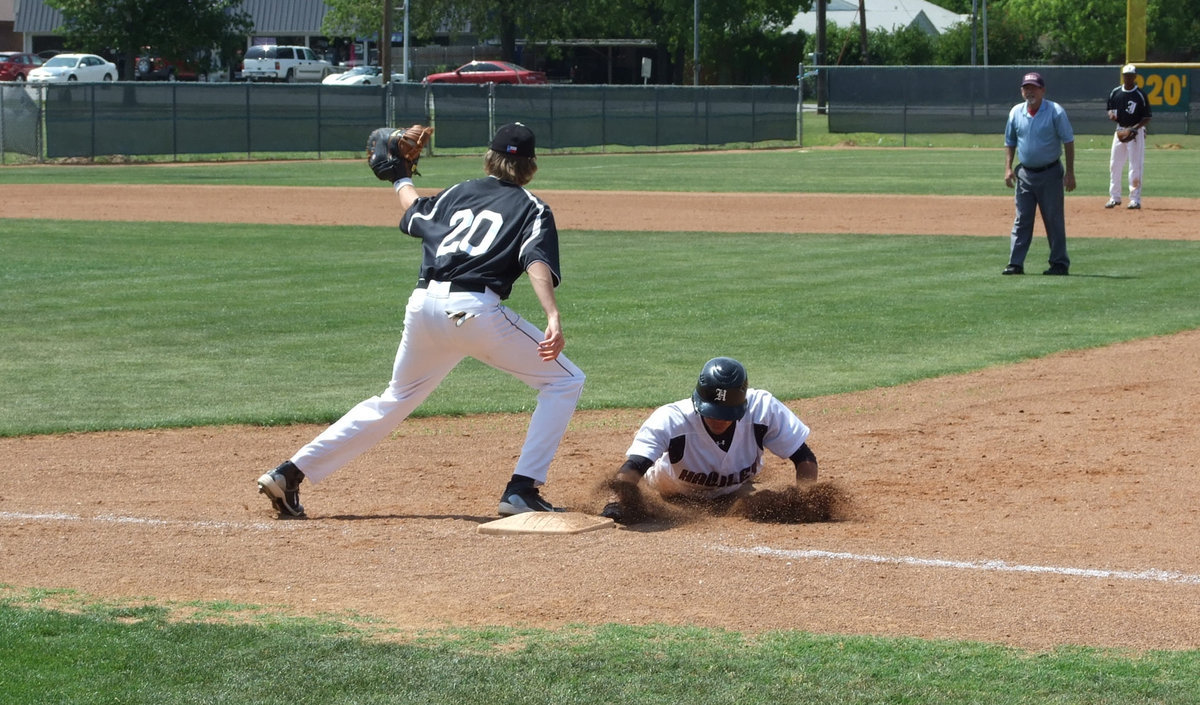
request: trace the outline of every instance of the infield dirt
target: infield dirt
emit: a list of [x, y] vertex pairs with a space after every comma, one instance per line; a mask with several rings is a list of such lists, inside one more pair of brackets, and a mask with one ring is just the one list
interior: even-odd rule
[[[497, 625], [552, 627], [575, 623], [690, 624], [754, 632], [781, 629], [977, 640], [1041, 649], [1063, 644], [1160, 649], [1200, 648], [1200, 493], [1196, 479], [1200, 454], [1200, 330], [883, 389], [796, 401], [789, 405], [811, 426], [822, 475], [852, 496], [851, 514], [841, 522], [783, 525], [714, 517], [563, 536], [480, 536], [477, 525], [494, 519], [498, 494], [520, 450], [527, 415], [494, 415], [409, 420], [388, 440], [320, 485], [303, 485], [308, 521], [276, 521], [253, 481], [322, 429], [316, 426], [207, 428], [0, 438], [0, 455], [8, 460], [0, 481], [0, 580], [11, 592], [30, 587], [70, 588], [90, 595], [168, 601], [217, 600], [261, 604], [296, 614], [363, 613], [403, 628]], [[1001, 269], [1012, 199], [885, 197], [616, 194], [547, 191], [562, 229], [785, 231], [987, 235], [998, 237]], [[388, 192], [373, 204], [334, 209], [338, 194], [291, 188], [248, 200], [245, 189], [105, 186], [36, 186], [38, 198], [11, 195], [20, 217], [393, 225], [397, 217]], [[546, 496], [575, 510], [597, 513], [605, 498], [600, 486], [613, 472], [648, 409], [577, 413], [553, 467]], [[1200, 199], [1154, 199], [1140, 212], [1106, 211], [1091, 199], [1068, 197], [1069, 236], [1195, 238]], [[790, 475], [788, 463], [771, 458], [762, 485], [781, 488]]]

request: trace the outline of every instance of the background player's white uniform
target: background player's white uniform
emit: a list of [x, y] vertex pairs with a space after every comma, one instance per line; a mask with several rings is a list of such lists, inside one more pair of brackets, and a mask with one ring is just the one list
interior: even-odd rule
[[735, 492], [754, 479], [763, 468], [763, 448], [783, 458], [792, 456], [807, 440], [811, 430], [790, 409], [765, 390], [749, 388], [747, 392], [747, 412], [734, 426], [731, 437], [722, 437], [723, 447], [708, 431], [691, 398], [667, 404], [654, 411], [639, 430], [626, 454], [655, 460], [644, 480], [663, 496], [686, 496], [696, 498], [715, 498]]
[[[1128, 176], [1130, 207], [1136, 208], [1140, 207], [1144, 166], [1146, 135], [1144, 130], [1138, 130], [1135, 138], [1127, 142], [1121, 142], [1114, 133], [1110, 150], [1110, 205], [1120, 205], [1123, 180], [1123, 171], [1128, 163]], [[1119, 129], [1140, 125], [1152, 116], [1148, 100], [1142, 90], [1134, 84], [1132, 88], [1126, 89], [1123, 84], [1113, 89], [1107, 101], [1108, 114], [1114, 118]], [[1136, 74], [1135, 66], [1128, 65], [1124, 68], [1127, 73]]]

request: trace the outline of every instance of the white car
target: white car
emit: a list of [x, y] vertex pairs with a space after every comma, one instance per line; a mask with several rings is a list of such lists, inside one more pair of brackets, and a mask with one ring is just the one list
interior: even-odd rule
[[28, 73], [27, 81], [31, 83], [46, 82], [91, 81], [114, 81], [119, 77], [116, 65], [94, 54], [58, 54]]
[[[381, 66], [358, 66], [345, 72], [332, 74], [325, 78], [322, 83], [328, 85], [381, 85], [383, 72]], [[404, 75], [399, 73], [392, 73], [390, 82], [404, 82]]]
[[329, 62], [319, 58], [312, 49], [304, 46], [280, 45], [253, 45], [247, 50], [243, 59], [242, 76], [246, 81], [280, 81], [290, 83], [300, 81], [322, 82], [334, 69]]

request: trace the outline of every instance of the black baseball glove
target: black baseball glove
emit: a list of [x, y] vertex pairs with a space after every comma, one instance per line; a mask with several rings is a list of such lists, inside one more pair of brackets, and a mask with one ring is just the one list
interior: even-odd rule
[[421, 125], [414, 125], [406, 129], [377, 128], [369, 136], [366, 149], [369, 166], [379, 179], [391, 182], [418, 174], [416, 166], [433, 133], [433, 128]]

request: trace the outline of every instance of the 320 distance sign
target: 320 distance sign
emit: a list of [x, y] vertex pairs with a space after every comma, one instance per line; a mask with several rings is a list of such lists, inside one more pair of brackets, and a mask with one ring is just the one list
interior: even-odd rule
[[1152, 110], [1171, 111], [1188, 111], [1190, 102], [1188, 81], [1189, 71], [1185, 69], [1139, 68], [1138, 84], [1145, 94]]

